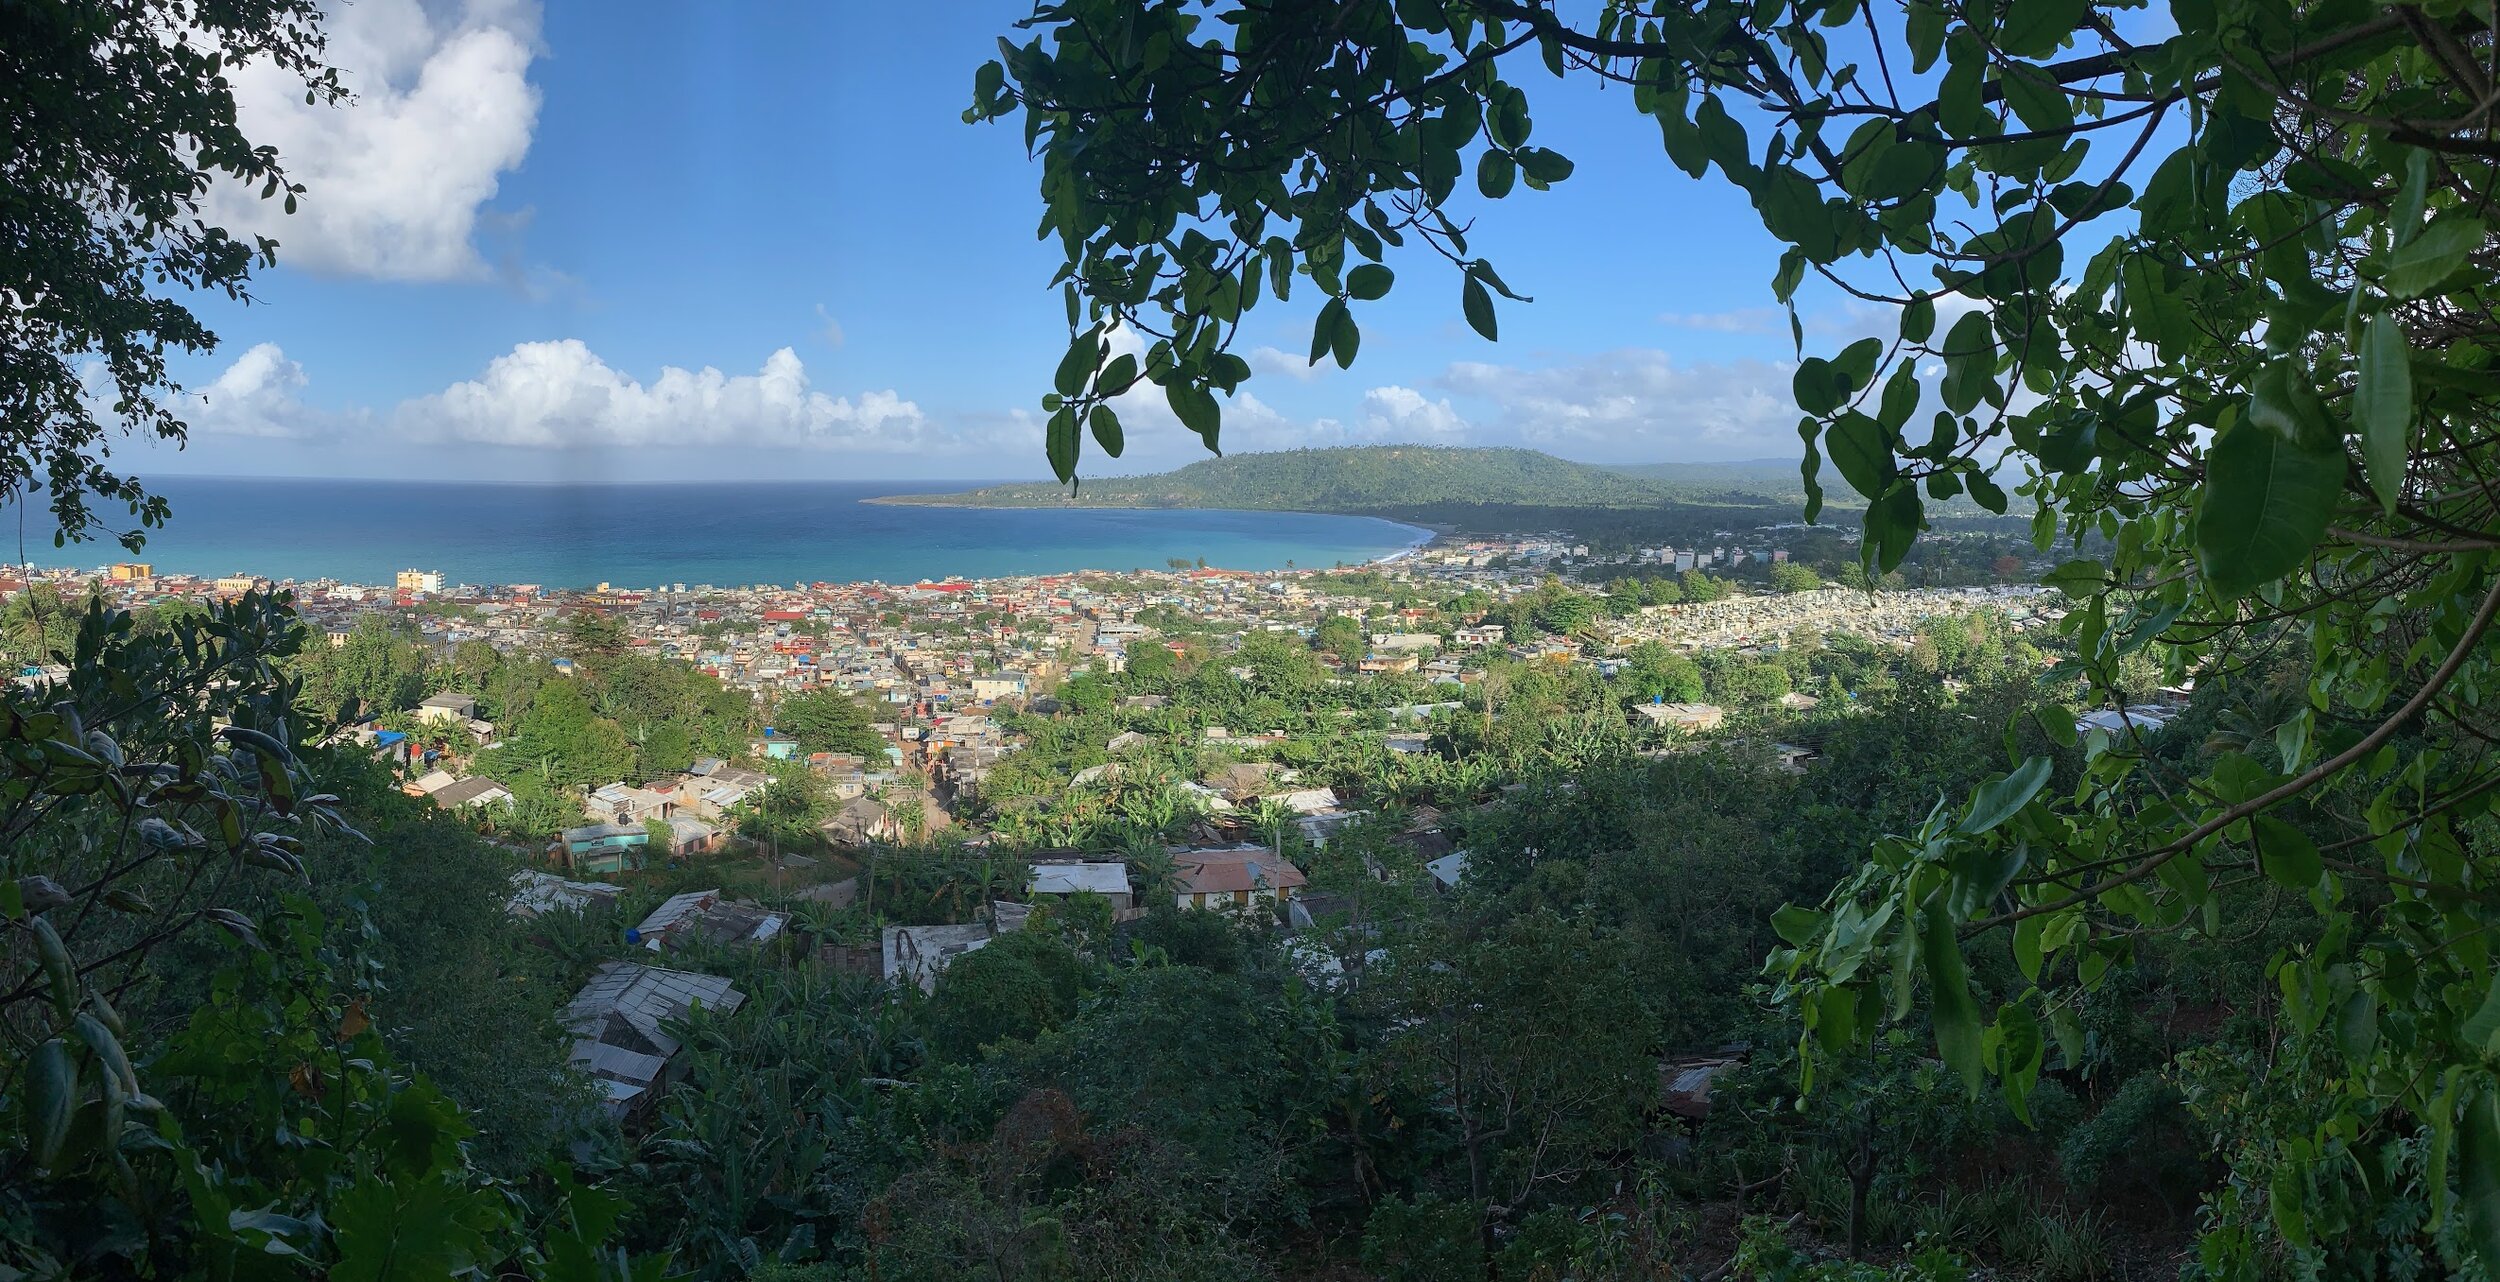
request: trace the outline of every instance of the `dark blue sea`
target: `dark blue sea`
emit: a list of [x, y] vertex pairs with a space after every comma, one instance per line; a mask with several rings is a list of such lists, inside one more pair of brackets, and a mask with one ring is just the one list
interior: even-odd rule
[[[1368, 517], [1213, 510], [1017, 510], [875, 505], [861, 500], [880, 495], [968, 490], [981, 482], [840, 482], [539, 485], [341, 480], [165, 478], [151, 484], [173, 507], [169, 525], [151, 534], [143, 555], [159, 572], [386, 583], [403, 567], [441, 570], [449, 582], [485, 585], [531, 583], [554, 587], [748, 584], [1004, 576], [1092, 569], [1162, 568], [1174, 557], [1243, 571], [1362, 563], [1411, 547], [1428, 535], [1416, 527]], [[38, 510], [24, 517], [24, 558], [40, 566], [96, 567], [127, 556], [110, 541], [53, 548], [50, 523]], [[0, 560], [15, 560], [20, 514], [0, 508]]]

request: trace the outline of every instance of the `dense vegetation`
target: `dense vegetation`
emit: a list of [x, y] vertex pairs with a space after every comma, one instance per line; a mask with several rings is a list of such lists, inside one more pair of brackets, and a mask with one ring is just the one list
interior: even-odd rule
[[[1777, 947], [1772, 910], [1841, 876], [1870, 839], [1986, 776], [2009, 711], [2076, 686], [1989, 614], [1935, 621], [1907, 653], [1837, 639], [1764, 656], [1637, 654], [1610, 680], [1591, 666], [1497, 663], [1452, 707], [1414, 710], [1440, 692], [1408, 677], [1334, 677], [1311, 641], [1273, 634], [1189, 640], [1174, 663], [1063, 682], [1047, 710], [1010, 714], [1029, 743], [960, 804], [996, 836], [977, 850], [936, 841], [869, 851], [853, 908], [756, 893], [801, 915], [786, 948], [682, 953], [670, 963], [733, 978], [749, 1004], [688, 1024], [685, 1075], [645, 1125], [619, 1132], [563, 1070], [553, 1013], [598, 960], [647, 957], [620, 930], [665, 892], [722, 878], [721, 866], [642, 875], [614, 916], [507, 915], [502, 879], [525, 859], [408, 797], [356, 747], [316, 748], [296, 682], [303, 632], [276, 603], [251, 600], [144, 634], [100, 609], [83, 618], [59, 712], [32, 713], [11, 693], [6, 887], [25, 973], [7, 1014], [36, 1050], [15, 1093], [0, 1241], [9, 1267], [210, 1272], [242, 1254], [285, 1261], [278, 1275], [442, 1276], [469, 1266], [550, 1276], [956, 1277], [969, 1259], [1004, 1278], [1617, 1276], [1726, 1259], [1748, 1213], [1747, 1270], [1782, 1277], [1785, 1224], [1940, 1277], [1976, 1260], [2076, 1279], [2177, 1239], [2209, 1171], [2193, 1144], [2147, 1149], [2135, 1133], [2185, 1118], [2167, 1063], [2189, 1036], [2134, 1032], [2149, 1009], [2262, 1000], [2178, 980], [2112, 1000], [2099, 1041], [2034, 1099], [2037, 1136], [1902, 1045], [1844, 1077], [1888, 1122], [1775, 1108], [1799, 1028], [1751, 985]], [[927, 994], [848, 976], [813, 945], [873, 939], [880, 923], [962, 922], [1023, 891], [1027, 859], [1076, 851], [1128, 863], [1148, 912], [1126, 921], [1085, 897], [1040, 907], [1028, 927], [958, 961]], [[1169, 906], [1167, 845], [1211, 824], [1275, 843], [1310, 874], [1314, 927]], [[1368, 812], [1316, 844], [1272, 804], [1224, 815], [1186, 786], [1248, 770], [1335, 787]], [[1660, 1062], [1738, 1041], [1756, 1048], [1698, 1122], [1664, 1109]], [[1701, 750], [1626, 717], [1663, 680], [1731, 707], [1733, 732]], [[1454, 890], [1426, 871], [1433, 833], [1469, 852]], [[1821, 747], [1823, 764], [1795, 774], [1765, 751], [1774, 734]], [[1790, 714], [1775, 699], [1792, 687], [1828, 691], [1831, 709]], [[532, 699], [601, 682], [594, 654]], [[2018, 1196], [1963, 1191], [1972, 1164], [1988, 1164]], [[91, 786], [111, 759], [156, 793]], [[1388, 752], [1385, 728], [1421, 732], [1425, 751]], [[95, 1216], [136, 1217], [128, 1235], [86, 1234]], [[2277, 934], [2315, 932], [2313, 915], [2287, 913]], [[125, 830], [128, 805], [163, 816]]]
[[[1786, 912], [1778, 995], [1812, 1027], [1795, 1085], [1809, 1114], [1847, 1108], [1831, 1074], [1890, 1042], [1928, 999], [1936, 1052], [1966, 1084], [2026, 1110], [2045, 1072], [2076, 1059], [2075, 1019], [2161, 948], [2233, 943], [2304, 902], [2334, 925], [2237, 975], [2280, 992], [2271, 1054], [2227, 1060], [2236, 1079], [2195, 1096], [2231, 1178], [2206, 1201], [2205, 1271], [2400, 1276], [2500, 1262], [2500, 990], [2491, 967], [2494, 648], [2500, 329], [2493, 307], [2497, 23], [2471, 6], [2192, 0], [2155, 15], [2090, 0], [1712, 0], [1563, 6], [1544, 0], [1284, 0], [1252, 6], [1069, 0], [1043, 5], [975, 76], [968, 121], [1019, 119], [1040, 162], [1040, 226], [1060, 247], [1070, 343], [1044, 398], [1047, 458], [1063, 481], [1123, 443], [1116, 401], [1149, 383], [1211, 448], [1250, 366], [1230, 349], [1246, 311], [1297, 293], [1314, 308], [1309, 360], [1353, 364], [1368, 304], [1439, 279], [1483, 339], [1535, 286], [1497, 271], [1495, 202], [1571, 180], [1576, 165], [1538, 134], [1529, 84], [1595, 88], [1657, 128], [1661, 161], [1746, 199], [1782, 249], [1768, 289], [1790, 313], [1809, 520], [1830, 472], [1861, 497], [1868, 572], [1895, 570], [1947, 502], [2013, 507], [2000, 476], [2017, 470], [2039, 548], [2097, 532], [2110, 554], [2050, 572], [2080, 603], [2066, 624], [2078, 668], [2114, 700], [2138, 658], [2269, 709], [2232, 750], [2183, 764], [2129, 737], [2069, 780], [2042, 754], [1888, 834], [1819, 906]], [[1979, 978], [1983, 957], [2010, 939], [2025, 985], [2005, 992]], [[1807, 316], [1856, 313], [1864, 332], [1809, 351]], [[1640, 210], [1598, 227], [1634, 259], [1650, 248]], [[2074, 724], [2045, 706], [2027, 724], [2067, 744]], [[1110, 354], [1116, 327], [1143, 355]]]
[[[802, 955], [692, 956], [745, 986], [748, 1010], [692, 1020], [688, 1072], [648, 1131], [618, 1135], [578, 1107], [542, 1016], [590, 962], [628, 951], [610, 924], [495, 912], [504, 855], [403, 799], [302, 702], [299, 623], [266, 598], [138, 621], [90, 607], [65, 638], [43, 608], [12, 618], [70, 671], [66, 684], [1, 694], [0, 1266], [17, 1276], [957, 1277], [1632, 1276], [1711, 1258], [1752, 1277], [1957, 1276], [1968, 1258], [2054, 1278], [2105, 1272], [2112, 1227], [2203, 1277], [2489, 1275], [2500, 1256], [2500, 998], [2492, 979], [2491, 533], [2493, 24], [2470, 7], [2184, 2], [2157, 39], [2095, 3], [1607, 3], [1587, 28], [1532, 0], [1273, 0], [1204, 25], [1197, 3], [1066, 0], [977, 76], [974, 119], [1025, 113], [1066, 271], [1072, 345], [1045, 407], [1054, 469], [1121, 440], [1109, 399], [1149, 380], [1211, 445], [1248, 365], [1223, 347], [1262, 289], [1322, 294], [1311, 357], [1356, 358], [1355, 307], [1392, 289], [1389, 248], [1427, 246], [1457, 266], [1464, 317], [1490, 339], [1509, 289], [1450, 202], [1467, 173], [1486, 200], [1567, 180], [1572, 162], [1537, 144], [1518, 66], [1625, 83], [1677, 166], [1742, 188], [1786, 251], [1773, 290], [1793, 304], [1811, 275], [1898, 311], [1897, 330], [1799, 361], [1810, 511], [1824, 458], [1864, 497], [1868, 572], [1894, 571], [1941, 501], [2001, 506], [2000, 454], [2024, 466], [2041, 548], [2098, 531], [2112, 555], [2051, 574], [2078, 601], [2047, 668], [1981, 627], [1932, 635], [1822, 725], [1823, 766], [1773, 772], [1761, 741], [1802, 726], [1744, 719], [1716, 751], [1633, 738], [1621, 701], [1692, 677], [1652, 654], [1633, 677], [1505, 668], [1428, 735], [1429, 766], [1364, 770], [1372, 821], [1305, 848], [1268, 812], [1251, 817], [1347, 907], [1300, 938], [1170, 909], [1121, 924], [1080, 900], [962, 963], [929, 994], [845, 983]], [[72, 362], [96, 355], [141, 431], [170, 435], [161, 352], [208, 339], [161, 285], [242, 290], [253, 250], [191, 216], [213, 175], [285, 180], [235, 129], [222, 60], [267, 55], [325, 92], [310, 5], [23, 5], [6, 20], [9, 107], [7, 482], [44, 481], [73, 532], [96, 494], [162, 514], [101, 463], [104, 428]], [[820, 937], [855, 941], [882, 913], [956, 919], [1016, 884], [1013, 848], [882, 859]], [[1121, 722], [1151, 740], [1250, 708], [1310, 671], [1281, 640], [1240, 675], [1212, 652], [1105, 683], [1111, 707], [1161, 697], [1179, 723]], [[1754, 1047], [1697, 1128], [1655, 1111], [1661, 1054], [1729, 1036]], [[2196, 679], [2195, 702], [2160, 735], [2079, 726], [2080, 706], [2134, 702], [2163, 677]], [[1454, 893], [1433, 890], [1399, 849], [1427, 799], [1472, 858]], [[1150, 794], [1132, 817], [1034, 840], [1147, 845], [1172, 823]], [[405, 688], [371, 653], [323, 678], [343, 705]], [[621, 762], [597, 709], [555, 708], [561, 742]], [[1380, 691], [1310, 694], [1305, 707], [1387, 716]], [[1108, 355], [1114, 321], [1151, 336], [1145, 360]], [[1323, 771], [1342, 732], [1288, 726]], [[1856, 1259], [1801, 1259], [1790, 1226]]]

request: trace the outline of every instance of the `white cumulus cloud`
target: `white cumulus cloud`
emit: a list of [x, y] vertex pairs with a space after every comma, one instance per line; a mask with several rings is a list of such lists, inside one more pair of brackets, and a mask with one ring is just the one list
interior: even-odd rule
[[230, 227], [278, 239], [281, 263], [317, 272], [398, 280], [441, 280], [483, 277], [489, 269], [472, 241], [484, 207], [497, 193], [500, 177], [525, 158], [541, 99], [526, 77], [539, 40], [537, 0], [358, 0], [328, 7], [328, 56], [355, 97], [339, 105], [306, 104], [301, 83], [263, 61], [243, 65], [233, 73], [240, 125], [255, 142], [276, 147], [292, 179], [308, 187], [295, 215], [284, 214], [280, 203], [226, 184], [211, 193], [211, 213]]
[[1712, 363], [1680, 363], [1662, 350], [1629, 347], [1547, 367], [1520, 367], [1466, 361], [1449, 366], [1436, 382], [1464, 403], [1481, 403], [1487, 410], [1474, 416], [1476, 444], [1525, 444], [1571, 457], [1603, 461], [1756, 457], [1793, 452], [1797, 417], [1788, 365], [1752, 360]]
[[312, 435], [321, 425], [321, 416], [304, 405], [298, 395], [308, 380], [302, 367], [274, 343], [263, 342], [250, 348], [207, 385], [182, 394], [176, 409], [194, 430], [214, 434], [276, 438], [299, 438]]
[[1452, 406], [1448, 398], [1430, 399], [1417, 390], [1396, 384], [1369, 389], [1364, 396], [1364, 435], [1370, 439], [1394, 442], [1438, 442], [1458, 440], [1470, 431], [1470, 424]]
[[801, 359], [787, 346], [773, 352], [755, 374], [731, 375], [709, 366], [696, 370], [668, 366], [646, 384], [606, 364], [578, 339], [523, 343], [491, 362], [482, 375], [399, 405], [392, 419], [412, 436], [531, 448], [628, 447], [684, 445], [920, 451], [967, 443], [935, 432], [920, 407], [891, 390], [866, 392], [854, 399], [813, 390]]

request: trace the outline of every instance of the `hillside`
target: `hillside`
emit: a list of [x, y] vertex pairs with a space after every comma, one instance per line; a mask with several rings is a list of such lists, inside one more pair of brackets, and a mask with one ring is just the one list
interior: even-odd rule
[[1670, 503], [1728, 503], [1755, 505], [1787, 500], [1797, 489], [1793, 466], [1784, 487], [1772, 483], [1768, 464], [1670, 465], [1640, 469], [1584, 465], [1528, 449], [1406, 446], [1368, 446], [1245, 454], [1204, 460], [1169, 473], [1085, 480], [1074, 493], [1049, 481], [1004, 485], [953, 494], [896, 496], [880, 502], [996, 507], [1218, 508], [1388, 514], [1455, 506], [1475, 508], [1651, 508]]
[[[1656, 482], [1670, 491], [1689, 498], [1732, 494], [1802, 501], [1804, 492], [1797, 458], [1764, 458], [1723, 462], [1675, 462], [1613, 466], [1610, 470]], [[1831, 485], [1826, 488], [1842, 492], [1826, 495], [1829, 500], [1848, 500], [1845, 486]]]

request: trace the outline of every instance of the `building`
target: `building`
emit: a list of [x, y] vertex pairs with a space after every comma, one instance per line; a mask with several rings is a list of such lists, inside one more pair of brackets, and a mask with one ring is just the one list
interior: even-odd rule
[[934, 991], [938, 976], [958, 957], [986, 946], [996, 936], [988, 923], [958, 925], [886, 926], [882, 938], [882, 974], [889, 983], [912, 983], [926, 992]]
[[752, 903], [723, 900], [718, 888], [675, 895], [654, 909], [627, 937], [653, 951], [681, 949], [700, 943], [759, 946], [780, 935], [790, 922], [788, 914], [771, 911]]
[[120, 562], [109, 566], [108, 575], [113, 582], [150, 582], [154, 577], [152, 564], [136, 562]]
[[1182, 908], [1269, 907], [1289, 902], [1308, 880], [1298, 868], [1264, 845], [1241, 845], [1229, 847], [1201, 849], [1182, 848], [1169, 851], [1173, 861], [1176, 904]]
[[453, 781], [432, 790], [427, 794], [440, 809], [456, 810], [488, 805], [511, 806], [515, 800], [513, 794], [497, 781], [481, 775]]
[[606, 874], [642, 868], [650, 833], [641, 826], [593, 824], [563, 831], [557, 843], [566, 865], [576, 871]]
[[513, 891], [506, 908], [515, 917], [531, 919], [552, 911], [585, 911], [613, 906], [623, 894], [624, 887], [607, 883], [570, 881], [542, 871], [520, 870], [510, 879]]
[[420, 702], [415, 712], [417, 719], [424, 723], [457, 722], [464, 725], [475, 718], [476, 700], [468, 695], [446, 691], [431, 695]]
[[1026, 692], [1026, 678], [1020, 673], [1001, 673], [972, 677], [970, 684], [972, 697], [977, 702], [986, 704], [1009, 698], [1021, 698]]
[[438, 594], [444, 590], [444, 578], [440, 571], [407, 569], [397, 571], [395, 585], [398, 590], [411, 593]]
[[1115, 911], [1134, 907], [1133, 891], [1126, 864], [1118, 862], [1036, 862], [1027, 894], [1062, 896], [1078, 893], [1094, 893], [1108, 900]]
[[1458, 628], [1453, 631], [1453, 643], [1459, 646], [1471, 648], [1497, 646], [1504, 643], [1506, 635], [1505, 626], [1497, 624], [1485, 624]]
[[1725, 711], [1718, 706], [1704, 703], [1659, 703], [1635, 705], [1634, 711], [1652, 725], [1694, 733], [1716, 729], [1724, 723]]
[[613, 960], [602, 964], [559, 1019], [575, 1035], [570, 1060], [604, 1087], [608, 1112], [621, 1120], [641, 1115], [672, 1076], [671, 1063], [682, 1045], [672, 1030], [699, 1009], [733, 1014], [746, 1000], [727, 979]]

